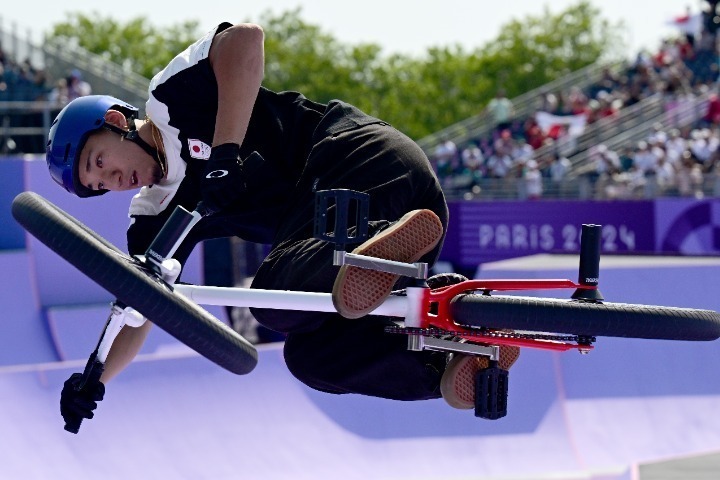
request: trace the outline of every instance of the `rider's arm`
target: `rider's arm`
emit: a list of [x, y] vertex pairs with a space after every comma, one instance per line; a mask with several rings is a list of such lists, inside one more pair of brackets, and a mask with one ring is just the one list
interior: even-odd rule
[[118, 335], [113, 342], [107, 357], [104, 370], [100, 380], [105, 384], [123, 370], [132, 361], [139, 351], [143, 344], [150, 330], [151, 322], [147, 321], [141, 326], [136, 328], [127, 326], [123, 327]]
[[253, 24], [237, 24], [215, 35], [209, 54], [209, 60], [216, 78], [218, 89], [218, 106], [213, 145], [220, 145], [226, 143], [234, 143], [242, 145], [264, 74], [264, 34], [262, 28]]
[[[215, 36], [209, 55], [210, 61], [218, 86], [218, 107], [213, 144], [233, 143], [242, 144], [247, 130], [250, 118], [262, 81], [264, 69], [264, 33], [259, 26], [251, 24], [240, 24], [228, 28]], [[129, 364], [138, 353], [148, 334], [151, 324], [148, 320], [144, 325], [138, 328], [124, 327], [113, 343], [107, 358], [101, 381], [106, 382], [113, 378]], [[129, 234], [129, 243], [130, 251], [144, 252], [145, 248], [136, 245], [131, 241], [133, 237]], [[181, 257], [186, 257], [192, 248], [193, 242], [183, 242], [189, 246]], [[135, 222], [132, 227], [141, 227], [139, 222]]]

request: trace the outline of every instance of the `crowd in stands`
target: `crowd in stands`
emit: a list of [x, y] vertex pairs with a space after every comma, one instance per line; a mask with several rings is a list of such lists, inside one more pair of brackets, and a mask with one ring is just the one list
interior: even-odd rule
[[[666, 106], [690, 98], [718, 91], [718, 53], [715, 31], [704, 27], [700, 35], [682, 34], [676, 38], [664, 40], [655, 54], [642, 52], [620, 71], [604, 69], [600, 80], [585, 88], [572, 87], [566, 91], [548, 92], [539, 96], [535, 113], [521, 119], [514, 114], [512, 103], [501, 90], [489, 103], [485, 112], [494, 125], [490, 133], [459, 146], [447, 138], [441, 139], [431, 156], [439, 177], [449, 195], [483, 199], [490, 185], [495, 189], [506, 188], [508, 198], [535, 198], [557, 196], [580, 196], [584, 198], [640, 198], [661, 195], [700, 196], [703, 192], [720, 193], [720, 187], [715, 187], [715, 177], [720, 176], [720, 156], [718, 152], [720, 124], [720, 101], [716, 94], [712, 94], [704, 117], [690, 126], [677, 129], [656, 125], [652, 136], [613, 151], [602, 145], [596, 145], [589, 150], [588, 160], [594, 167], [575, 179], [571, 186], [567, 177], [573, 165], [567, 157], [573, 154], [574, 129], [581, 131], [599, 120], [616, 118], [619, 112], [651, 96], [660, 94]], [[549, 123], [546, 118], [563, 121]]]
[[[73, 70], [65, 77], [58, 79], [53, 83], [44, 69], [36, 66], [28, 59], [18, 62], [7, 53], [0, 44], [0, 102], [50, 102], [45, 108], [51, 109], [49, 115], [51, 119], [72, 99], [90, 94], [92, 89], [89, 83], [84, 81], [80, 70]], [[5, 128], [18, 127], [22, 128], [44, 126], [43, 113], [36, 107], [22, 108], [14, 105], [0, 109], [0, 127]], [[44, 151], [44, 137], [37, 135], [0, 135], [0, 153], [39, 153]]]
[[[682, 97], [696, 96], [718, 91], [718, 45], [712, 19], [703, 14], [699, 33], [688, 32], [663, 41], [655, 53], [642, 52], [622, 70], [606, 68], [598, 81], [586, 88], [572, 87], [564, 91], [545, 92], [537, 97], [536, 113], [521, 118], [515, 113], [513, 104], [501, 88], [485, 108], [493, 126], [490, 133], [459, 146], [446, 138], [438, 144], [430, 158], [448, 195], [482, 199], [489, 186], [511, 191], [510, 198], [533, 199], [548, 197], [579, 196], [585, 198], [640, 198], [661, 195], [700, 196], [706, 193], [720, 194], [720, 153], [720, 100], [716, 93], [710, 96], [705, 116], [693, 125], [678, 129], [657, 125], [652, 135], [614, 151], [602, 144], [593, 146], [588, 152], [589, 167], [571, 183], [567, 176], [573, 169], [572, 159], [574, 131], [581, 130], [603, 119], [612, 119], [620, 112], [653, 95], [661, 94], [668, 104]], [[65, 78], [49, 79], [45, 71], [28, 60], [16, 61], [0, 46], [0, 102], [33, 101], [50, 102], [51, 119], [69, 100], [92, 93], [92, 88], [82, 77], [81, 71], [73, 70]], [[0, 135], [0, 153], [38, 153], [44, 150], [44, 138], [17, 135], [12, 137]], [[6, 109], [0, 112], [0, 127], [36, 127], [43, 124], [39, 112]], [[558, 123], [544, 121], [548, 117], [571, 120]]]
[[611, 150], [601, 144], [591, 149], [589, 157], [593, 168], [584, 178], [586, 188], [592, 189], [583, 196], [602, 199], [651, 198], [662, 196], [680, 196], [701, 198], [707, 194], [720, 197], [720, 131], [701, 121], [697, 127], [682, 130], [674, 129], [667, 131], [659, 124], [651, 135], [631, 146], [626, 146], [620, 151]]

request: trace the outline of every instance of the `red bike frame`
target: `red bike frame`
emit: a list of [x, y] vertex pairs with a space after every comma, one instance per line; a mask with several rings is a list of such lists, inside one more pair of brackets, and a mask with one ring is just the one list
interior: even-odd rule
[[[427, 306], [423, 311], [420, 328], [435, 328], [450, 332], [459, 333], [464, 338], [473, 342], [484, 344], [507, 345], [557, 351], [564, 351], [576, 349], [585, 354], [593, 349], [592, 345], [586, 343], [553, 341], [537, 339], [506, 338], [496, 332], [492, 337], [479, 333], [477, 329], [460, 325], [453, 320], [450, 308], [450, 303], [456, 296], [465, 292], [476, 291], [522, 291], [552, 289], [570, 289], [597, 290], [597, 286], [582, 285], [566, 279], [519, 279], [513, 280], [500, 279], [496, 280], [470, 280], [446, 287], [433, 290], [425, 289], [423, 304]], [[433, 304], [437, 305], [437, 314], [432, 314], [430, 308]]]

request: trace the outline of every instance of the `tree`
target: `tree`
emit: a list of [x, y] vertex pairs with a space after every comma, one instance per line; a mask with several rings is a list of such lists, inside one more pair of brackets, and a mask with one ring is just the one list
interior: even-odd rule
[[77, 12], [67, 14], [67, 20], [53, 26], [47, 39], [69, 42], [101, 56], [112, 62], [122, 65], [137, 73], [149, 78], [159, 71], [176, 55], [199, 37], [198, 22], [193, 20], [164, 28], [160, 28], [150, 23], [146, 18], [138, 17], [123, 24], [109, 17], [104, 17], [97, 13], [86, 14]]
[[[501, 85], [510, 97], [519, 95], [622, 49], [622, 24], [610, 25], [587, 0], [582, 1], [554, 15], [546, 8], [543, 15], [514, 20], [504, 27], [497, 38], [471, 51], [456, 45], [430, 48], [424, 56], [416, 57], [396, 54], [384, 55], [380, 46], [373, 44], [347, 45], [302, 19], [300, 8], [276, 15], [267, 10], [257, 22], [265, 29], [266, 72], [264, 85], [274, 90], [296, 90], [321, 103], [338, 97], [354, 104], [368, 113], [384, 119], [414, 138], [420, 138], [480, 112]], [[123, 25], [108, 18], [76, 13], [70, 15], [69, 20], [54, 27], [50, 37], [68, 40], [149, 77], [158, 71], [178, 52], [198, 38], [197, 23], [192, 21], [161, 30], [140, 17]]]
[[466, 51], [460, 46], [435, 47], [419, 58], [400, 55], [383, 56], [381, 47], [371, 44], [348, 46], [302, 20], [299, 8], [276, 17], [268, 12], [258, 21], [266, 31], [267, 86], [276, 89], [296, 89], [319, 101], [343, 98], [371, 114], [383, 118], [415, 138], [420, 138], [480, 112], [501, 86], [512, 98], [623, 50], [622, 24], [611, 25], [588, 0], [582, 1], [554, 15], [546, 8], [543, 14], [512, 21], [503, 28], [496, 39], [472, 51]]

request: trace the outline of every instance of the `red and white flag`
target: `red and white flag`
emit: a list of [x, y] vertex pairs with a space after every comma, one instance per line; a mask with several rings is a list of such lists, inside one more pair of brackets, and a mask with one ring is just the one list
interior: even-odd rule
[[686, 14], [677, 16], [667, 22], [669, 26], [675, 27], [685, 34], [693, 35], [697, 35], [701, 32], [702, 18], [700, 14], [690, 14], [688, 11]]
[[566, 129], [568, 135], [575, 136], [582, 134], [587, 123], [587, 118], [586, 114], [567, 115], [556, 115], [545, 112], [536, 112], [535, 117], [537, 124], [542, 129], [545, 134], [554, 138], [561, 136], [561, 130]]

